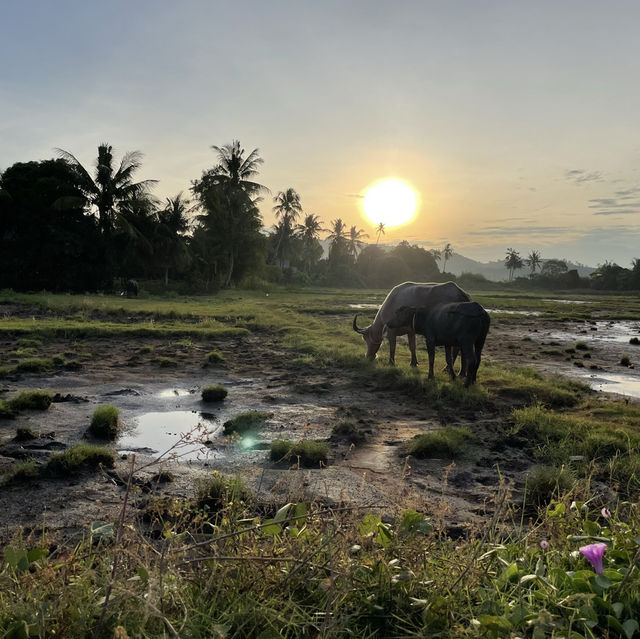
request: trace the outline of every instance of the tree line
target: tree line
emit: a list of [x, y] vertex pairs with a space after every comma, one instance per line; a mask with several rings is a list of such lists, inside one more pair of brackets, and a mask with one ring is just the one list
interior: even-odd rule
[[[160, 281], [194, 292], [208, 292], [239, 284], [255, 286], [265, 282], [357, 286], [388, 286], [404, 279], [438, 280], [441, 276], [433, 253], [404, 242], [386, 251], [378, 243], [385, 230], [382, 222], [376, 227], [376, 243], [365, 246], [368, 233], [337, 218], [325, 229], [318, 215], [303, 210], [300, 195], [290, 187], [273, 196], [276, 223], [273, 229], [265, 232], [258, 204], [272, 193], [258, 181], [262, 159], [257, 148], [247, 153], [236, 139], [230, 144], [212, 147], [218, 161], [191, 182], [188, 197], [181, 192], [160, 202], [152, 193], [156, 180], [137, 180], [143, 157], [138, 151], [125, 153], [118, 162], [110, 144], [99, 144], [94, 170], [88, 169], [69, 151], [58, 149], [58, 158], [15, 163], [0, 174], [0, 288], [19, 290], [88, 291], [117, 289], [129, 278]], [[327, 256], [320, 240], [323, 234], [328, 246]], [[452, 253], [445, 248], [445, 263]]]

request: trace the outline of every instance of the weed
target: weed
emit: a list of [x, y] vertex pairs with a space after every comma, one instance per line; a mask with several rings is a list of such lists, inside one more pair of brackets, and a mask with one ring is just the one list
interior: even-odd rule
[[13, 419], [17, 413], [9, 401], [4, 400], [0, 400], [0, 419]]
[[585, 351], [590, 349], [590, 348], [587, 343], [586, 343], [582, 341], [578, 341], [575, 345], [575, 349], [577, 350], [581, 350]]
[[253, 410], [242, 413], [227, 421], [223, 425], [223, 431], [225, 435], [233, 433], [237, 433], [241, 434], [246, 432], [255, 430], [262, 426], [266, 420], [270, 418], [273, 414], [263, 411]]
[[102, 465], [111, 469], [115, 464], [115, 452], [101, 446], [92, 445], [84, 443], [79, 443], [62, 452], [52, 454], [46, 466], [46, 472], [51, 475], [60, 477], [78, 474], [83, 470], [89, 468], [96, 468]]
[[16, 373], [42, 373], [50, 371], [54, 366], [52, 359], [42, 358], [25, 359], [14, 366], [13, 371]]
[[627, 367], [631, 365], [631, 361], [629, 357], [630, 356], [625, 355], [621, 357], [620, 361], [620, 365], [623, 366], [627, 366]]
[[33, 338], [21, 338], [16, 341], [16, 346], [22, 348], [32, 348], [36, 349], [41, 348], [43, 344], [42, 340]]
[[138, 348], [137, 351], [140, 354], [147, 354], [153, 352], [154, 348], [154, 346], [150, 345], [145, 345]]
[[350, 443], [359, 443], [365, 440], [364, 434], [353, 421], [345, 419], [336, 423], [332, 429], [332, 438], [344, 439]]
[[101, 439], [113, 440], [117, 437], [120, 423], [119, 412], [115, 406], [109, 405], [104, 405], [95, 409], [89, 428], [89, 433], [94, 436]]
[[244, 482], [239, 478], [228, 478], [217, 471], [213, 471], [210, 477], [199, 481], [196, 488], [196, 504], [199, 509], [206, 508], [215, 511], [231, 502], [241, 501], [248, 502], [252, 497], [251, 493]]
[[205, 365], [214, 365], [221, 364], [225, 362], [225, 357], [218, 351], [213, 350], [206, 354], [205, 359]]
[[472, 438], [471, 432], [466, 427], [447, 427], [442, 429], [423, 434], [416, 437], [409, 443], [408, 453], [416, 457], [439, 457], [451, 459], [458, 457], [466, 450], [467, 445]]
[[271, 460], [278, 461], [286, 460], [293, 461], [299, 460], [300, 464], [305, 467], [317, 467], [322, 464], [326, 464], [329, 448], [327, 443], [308, 440], [294, 442], [287, 440], [276, 440], [271, 443], [270, 453]]
[[4, 474], [0, 482], [1, 485], [9, 485], [32, 480], [37, 478], [40, 473], [40, 469], [35, 460], [27, 460], [13, 464], [8, 473]]
[[555, 498], [559, 498], [574, 486], [576, 479], [573, 473], [565, 466], [558, 467], [554, 466], [535, 466], [527, 475], [525, 494], [526, 503], [538, 506], [545, 505]]
[[162, 368], [174, 368], [178, 366], [177, 361], [173, 358], [162, 356], [157, 357], [152, 361], [156, 364]]
[[52, 402], [52, 395], [46, 391], [40, 390], [33, 390], [31, 391], [22, 391], [10, 401], [11, 406], [15, 411], [26, 410], [47, 410], [50, 406]]
[[28, 441], [36, 439], [38, 437], [30, 428], [25, 426], [22, 426], [17, 428], [15, 437], [16, 441]]
[[205, 402], [216, 402], [223, 401], [226, 397], [228, 393], [227, 389], [223, 386], [219, 384], [214, 385], [210, 385], [203, 388], [201, 393], [202, 395], [202, 400]]

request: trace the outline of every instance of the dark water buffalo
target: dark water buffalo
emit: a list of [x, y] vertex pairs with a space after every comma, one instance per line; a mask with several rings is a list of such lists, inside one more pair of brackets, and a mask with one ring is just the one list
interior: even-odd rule
[[133, 298], [138, 296], [139, 288], [137, 281], [133, 279], [126, 280], [125, 289], [123, 296], [125, 293], [127, 298]]
[[[405, 282], [394, 287], [389, 293], [380, 307], [372, 323], [367, 328], [357, 328], [357, 313], [353, 321], [353, 330], [361, 334], [367, 346], [367, 358], [374, 360], [383, 340], [383, 333], [385, 326], [393, 318], [396, 311], [403, 306], [418, 308], [428, 308], [436, 304], [469, 301], [470, 297], [453, 282], [441, 283], [423, 283]], [[394, 364], [396, 344], [396, 338], [401, 335], [407, 334], [411, 353], [411, 366], [417, 366], [415, 334], [411, 321], [407, 324], [399, 325], [394, 328], [388, 328], [386, 335], [389, 340], [389, 363]]]
[[480, 364], [482, 351], [490, 325], [490, 317], [484, 308], [476, 302], [461, 302], [457, 303], [439, 304], [421, 308], [403, 307], [397, 310], [394, 316], [387, 325], [389, 329], [399, 326], [405, 326], [407, 322], [412, 321], [415, 332], [425, 337], [429, 359], [429, 379], [433, 378], [435, 347], [439, 345], [445, 346], [447, 367], [453, 379], [454, 375], [451, 348], [459, 347], [466, 367], [466, 387], [475, 382], [478, 368]]

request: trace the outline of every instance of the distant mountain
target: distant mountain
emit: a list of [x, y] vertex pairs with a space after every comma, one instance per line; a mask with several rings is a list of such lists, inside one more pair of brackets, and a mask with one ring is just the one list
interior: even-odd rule
[[[499, 260], [483, 263], [455, 253], [447, 262], [446, 267], [446, 271], [458, 276], [464, 272], [469, 273], [480, 274], [492, 281], [502, 281], [508, 279], [508, 271], [503, 261]], [[588, 277], [595, 268], [567, 261], [567, 266], [569, 270], [576, 269], [580, 277]], [[516, 276], [523, 276], [528, 275], [529, 271], [525, 264], [522, 270], [516, 271]], [[442, 261], [439, 261], [439, 267], [442, 268]]]

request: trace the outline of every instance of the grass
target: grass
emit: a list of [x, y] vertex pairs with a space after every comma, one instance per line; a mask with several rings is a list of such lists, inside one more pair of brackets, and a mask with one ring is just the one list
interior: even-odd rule
[[38, 478], [40, 473], [40, 469], [35, 460], [25, 460], [14, 464], [10, 470], [0, 478], [0, 485], [12, 485], [31, 481]]
[[350, 443], [359, 443], [365, 440], [365, 436], [361, 429], [351, 420], [343, 419], [334, 425], [332, 429], [332, 438], [343, 439]]
[[16, 435], [15, 437], [16, 441], [30, 441], [38, 438], [38, 435], [30, 428], [25, 426], [21, 426], [16, 429]]
[[225, 357], [218, 351], [213, 350], [207, 353], [205, 357], [205, 365], [217, 365], [225, 363]]
[[448, 427], [420, 435], [411, 440], [408, 446], [408, 453], [416, 457], [423, 458], [429, 457], [453, 459], [461, 456], [467, 451], [468, 445], [473, 438], [472, 434], [468, 428], [462, 427]]
[[531, 504], [537, 507], [543, 506], [549, 503], [555, 498], [559, 498], [570, 490], [574, 485], [576, 481], [575, 474], [568, 468], [564, 466], [559, 467], [555, 466], [536, 466], [527, 474], [525, 492], [525, 504]]
[[176, 368], [178, 365], [177, 359], [165, 356], [160, 356], [153, 359], [154, 363], [158, 365], [161, 368]]
[[620, 364], [621, 366], [625, 366], [627, 367], [631, 365], [631, 360], [629, 356], [625, 355], [623, 355], [620, 360]]
[[79, 443], [62, 452], [52, 454], [49, 459], [43, 473], [57, 477], [64, 477], [78, 474], [84, 470], [89, 469], [93, 469], [103, 466], [111, 468], [115, 465], [115, 452], [102, 446], [91, 445], [84, 443]]
[[0, 419], [12, 419], [15, 417], [16, 413], [15, 409], [11, 405], [10, 401], [0, 400]]
[[239, 414], [227, 421], [223, 425], [223, 431], [225, 435], [236, 433], [241, 434], [259, 429], [272, 414], [264, 411], [250, 410]]
[[104, 405], [95, 409], [88, 431], [93, 436], [101, 439], [114, 440], [118, 436], [120, 425], [120, 418], [118, 408], [112, 405]]
[[33, 390], [29, 391], [22, 391], [9, 402], [12, 409], [16, 411], [27, 410], [47, 410], [50, 406], [52, 402], [52, 397], [49, 392], [41, 390]]
[[251, 500], [252, 496], [251, 492], [241, 478], [230, 478], [217, 471], [213, 471], [211, 475], [205, 479], [198, 481], [196, 488], [195, 503], [197, 508], [201, 509], [205, 508], [213, 511], [217, 511], [229, 503], [238, 501], [247, 502]]
[[204, 402], [219, 402], [224, 400], [228, 394], [228, 390], [223, 386], [219, 384], [215, 384], [204, 387], [201, 392], [201, 397]]
[[321, 442], [306, 440], [294, 442], [287, 440], [278, 439], [272, 442], [270, 448], [270, 458], [274, 461], [298, 461], [302, 466], [310, 468], [316, 468], [322, 465], [326, 465], [329, 451], [329, 445], [325, 442]]

